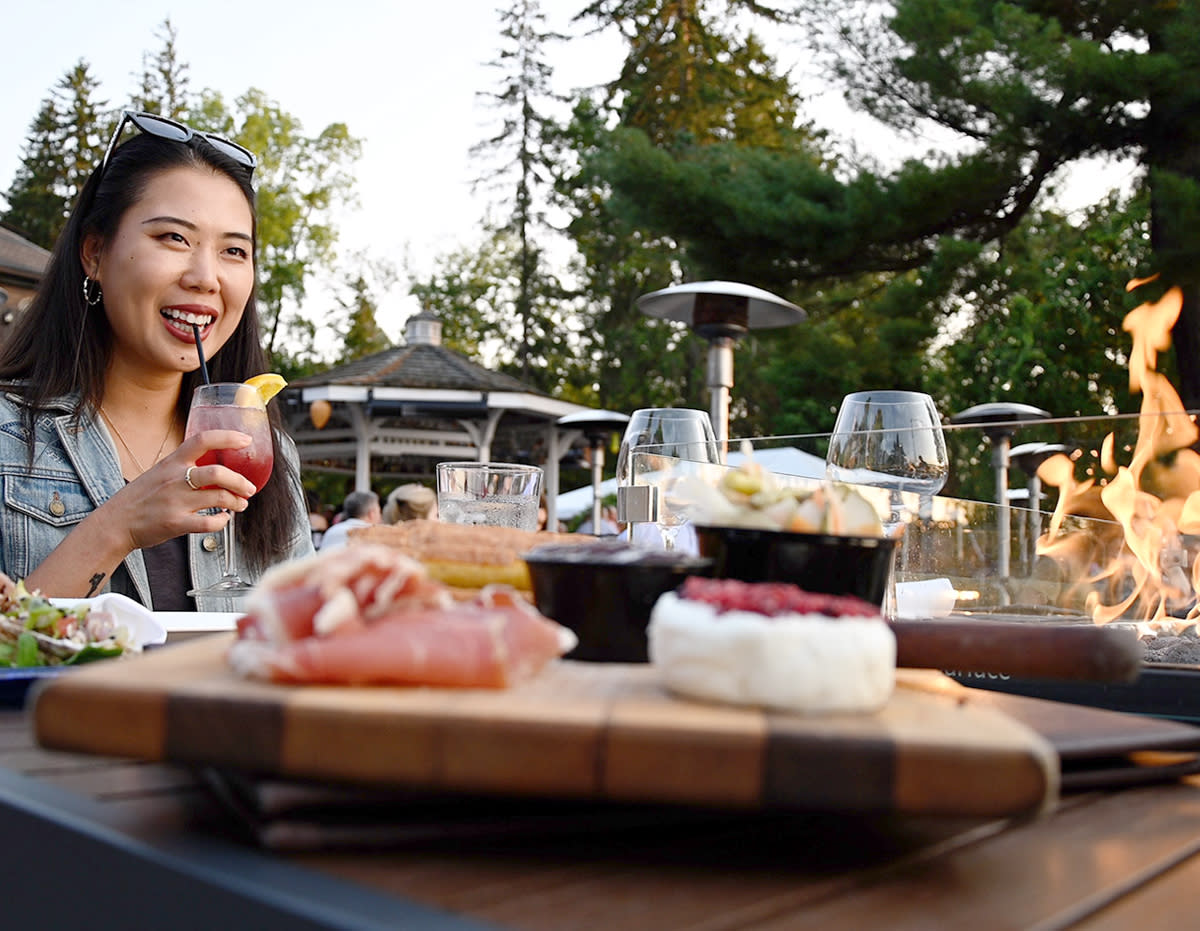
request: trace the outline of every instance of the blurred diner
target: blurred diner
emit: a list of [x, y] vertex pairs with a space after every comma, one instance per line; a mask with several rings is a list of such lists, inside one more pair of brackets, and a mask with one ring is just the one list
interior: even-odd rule
[[382, 511], [382, 519], [384, 523], [395, 524], [408, 520], [436, 518], [436, 493], [429, 487], [415, 483], [409, 483], [398, 486], [389, 493]]
[[382, 515], [379, 496], [375, 491], [362, 490], [349, 493], [343, 503], [342, 518], [324, 532], [320, 548], [323, 551], [343, 546], [348, 542], [348, 534], [350, 530], [373, 526], [382, 522]]

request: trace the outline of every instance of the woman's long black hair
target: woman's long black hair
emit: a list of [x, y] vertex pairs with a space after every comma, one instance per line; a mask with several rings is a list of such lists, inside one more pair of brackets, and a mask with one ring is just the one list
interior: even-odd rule
[[[34, 420], [54, 398], [78, 394], [73, 414], [77, 423], [95, 416], [103, 397], [105, 378], [113, 347], [113, 335], [103, 305], [89, 306], [84, 298], [81, 247], [88, 234], [97, 234], [105, 244], [111, 242], [123, 216], [143, 195], [152, 177], [179, 166], [205, 169], [225, 175], [239, 185], [250, 207], [256, 245], [257, 213], [250, 171], [197, 136], [184, 143], [141, 133], [115, 149], [105, 167], [94, 172], [81, 191], [77, 203], [55, 245], [46, 273], [30, 306], [21, 314], [7, 342], [0, 349], [0, 381], [17, 383], [5, 388], [20, 393], [26, 402], [26, 426], [32, 438]], [[299, 484], [294, 468], [279, 454], [282, 427], [277, 405], [268, 405], [276, 454], [273, 475], [236, 523], [242, 557], [248, 565], [261, 569], [285, 556], [290, 545], [297, 507], [293, 499]], [[268, 361], [262, 348], [256, 300], [252, 292], [237, 327], [224, 346], [207, 361], [211, 381], [238, 382], [267, 371]], [[185, 422], [194, 388], [203, 382], [198, 371], [184, 374], [176, 409], [181, 423]]]

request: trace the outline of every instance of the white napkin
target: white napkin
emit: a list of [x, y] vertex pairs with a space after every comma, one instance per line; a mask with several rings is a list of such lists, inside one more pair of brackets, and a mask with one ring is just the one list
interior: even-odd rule
[[897, 616], [904, 618], [931, 618], [946, 617], [952, 612], [956, 602], [956, 592], [950, 579], [940, 578], [896, 584], [896, 604]]

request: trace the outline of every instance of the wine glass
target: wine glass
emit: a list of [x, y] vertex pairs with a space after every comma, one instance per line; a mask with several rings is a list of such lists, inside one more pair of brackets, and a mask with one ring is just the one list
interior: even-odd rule
[[[244, 476], [254, 484], [256, 491], [261, 490], [270, 477], [273, 467], [273, 448], [270, 424], [265, 406], [258, 391], [251, 386], [239, 383], [213, 383], [199, 386], [195, 389], [186, 427], [186, 436], [213, 429], [234, 430], [250, 435], [252, 443], [243, 449], [212, 449], [197, 460], [196, 466], [221, 464]], [[222, 578], [211, 586], [190, 591], [189, 595], [241, 596], [253, 587], [240, 577], [234, 529], [234, 517], [232, 513], [223, 529], [224, 559]]]
[[[622, 488], [650, 484], [656, 486], [659, 492], [656, 523], [660, 537], [657, 541], [647, 540], [638, 523], [632, 523], [629, 538], [635, 542], [657, 542], [665, 549], [675, 549], [683, 515], [670, 507], [669, 490], [679, 474], [671, 468], [680, 462], [721, 464], [721, 454], [709, 416], [706, 411], [678, 408], [650, 408], [635, 411], [627, 424], [618, 455], [616, 469], [620, 505]], [[633, 515], [619, 514], [619, 520], [628, 521]]]
[[[830, 440], [826, 462], [826, 477], [831, 480], [886, 489], [889, 493], [889, 514], [883, 523], [886, 534], [893, 537], [906, 518], [903, 492], [914, 492], [921, 496], [934, 496], [943, 488], [948, 476], [949, 465], [942, 424], [932, 398], [926, 394], [908, 391], [884, 390], [854, 392], [843, 399]], [[884, 614], [895, 617], [894, 568], [887, 590]]]

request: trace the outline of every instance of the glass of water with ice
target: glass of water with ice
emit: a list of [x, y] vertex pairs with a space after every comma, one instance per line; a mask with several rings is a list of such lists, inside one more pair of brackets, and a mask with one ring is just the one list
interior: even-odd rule
[[543, 470], [536, 466], [508, 463], [465, 461], [439, 462], [436, 467], [439, 519], [450, 523], [510, 527], [531, 531], [537, 530], [539, 504], [543, 483]]

